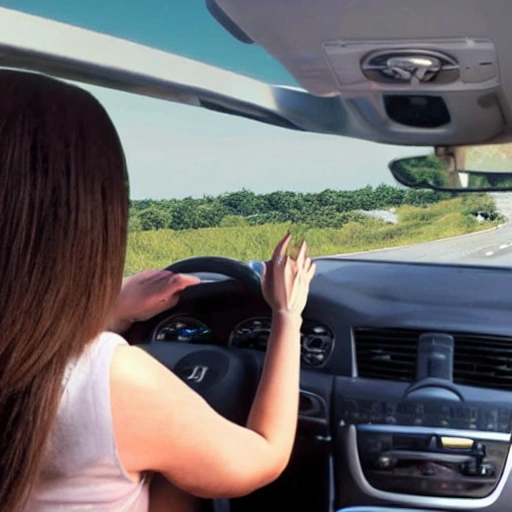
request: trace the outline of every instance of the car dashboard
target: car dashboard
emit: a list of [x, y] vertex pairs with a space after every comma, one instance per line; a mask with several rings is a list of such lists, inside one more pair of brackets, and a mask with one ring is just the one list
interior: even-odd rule
[[[288, 504], [327, 511], [366, 505], [368, 511], [392, 506], [413, 509], [502, 511], [512, 497], [511, 468], [512, 392], [512, 271], [505, 268], [318, 258], [302, 328], [299, 426], [295, 451], [286, 473], [275, 483], [249, 497], [232, 500], [232, 511], [271, 508], [277, 496], [286, 496]], [[153, 346], [155, 358], [171, 345], [198, 345], [249, 354], [261, 370], [270, 328], [271, 313], [262, 296], [247, 290], [237, 281], [218, 276], [185, 291], [178, 306], [133, 329], [131, 334], [146, 348]], [[254, 384], [249, 393], [237, 398], [249, 408]]]

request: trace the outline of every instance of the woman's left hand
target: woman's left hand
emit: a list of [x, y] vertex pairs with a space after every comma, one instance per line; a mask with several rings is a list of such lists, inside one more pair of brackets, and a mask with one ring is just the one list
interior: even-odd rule
[[111, 320], [108, 326], [108, 330], [119, 333], [125, 332], [135, 322], [147, 320], [161, 312], [174, 307], [179, 301], [181, 292], [186, 288], [200, 283], [200, 279], [191, 275], [181, 274], [176, 274], [166, 270], [147, 270], [134, 275], [124, 278], [121, 291], [115, 305]]

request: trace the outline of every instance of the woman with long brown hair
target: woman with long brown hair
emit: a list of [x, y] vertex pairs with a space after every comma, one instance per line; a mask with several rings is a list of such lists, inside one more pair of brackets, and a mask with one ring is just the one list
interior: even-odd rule
[[52, 511], [56, 510], [147, 511], [149, 506], [149, 474], [158, 473], [180, 490], [197, 496], [210, 498], [243, 495], [275, 479], [286, 466], [291, 451], [297, 418], [301, 315], [314, 269], [303, 244], [296, 259], [286, 256], [289, 234], [278, 245], [263, 278], [263, 293], [274, 314], [263, 375], [245, 428], [223, 419], [171, 372], [140, 349], [130, 346], [118, 335], [106, 330], [123, 331], [135, 320], [141, 320], [175, 305], [181, 290], [198, 282], [196, 278], [154, 270], [122, 282], [127, 233], [128, 195], [124, 154], [117, 133], [104, 109], [88, 92], [51, 78], [4, 69], [0, 73], [0, 281], [2, 285], [0, 313], [0, 511]]

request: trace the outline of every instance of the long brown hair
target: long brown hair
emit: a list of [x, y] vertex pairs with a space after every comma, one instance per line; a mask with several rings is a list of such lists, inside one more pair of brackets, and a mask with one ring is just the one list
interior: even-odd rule
[[2, 70], [0, 76], [0, 510], [20, 510], [37, 480], [62, 391], [62, 382], [65, 368], [104, 327], [121, 286], [126, 244], [128, 198], [125, 159], [117, 133], [104, 109], [88, 92], [60, 81], [32, 73]]

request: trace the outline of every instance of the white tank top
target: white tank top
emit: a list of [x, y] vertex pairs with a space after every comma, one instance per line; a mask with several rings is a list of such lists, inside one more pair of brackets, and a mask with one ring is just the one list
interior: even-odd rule
[[114, 350], [119, 345], [127, 343], [124, 339], [114, 333], [103, 333], [67, 369], [64, 380], [64, 391], [42, 469], [40, 482], [34, 490], [24, 512], [83, 512], [147, 512], [149, 508], [149, 484], [147, 478], [135, 483], [128, 475], [120, 462], [113, 429], [110, 400], [110, 367]]

